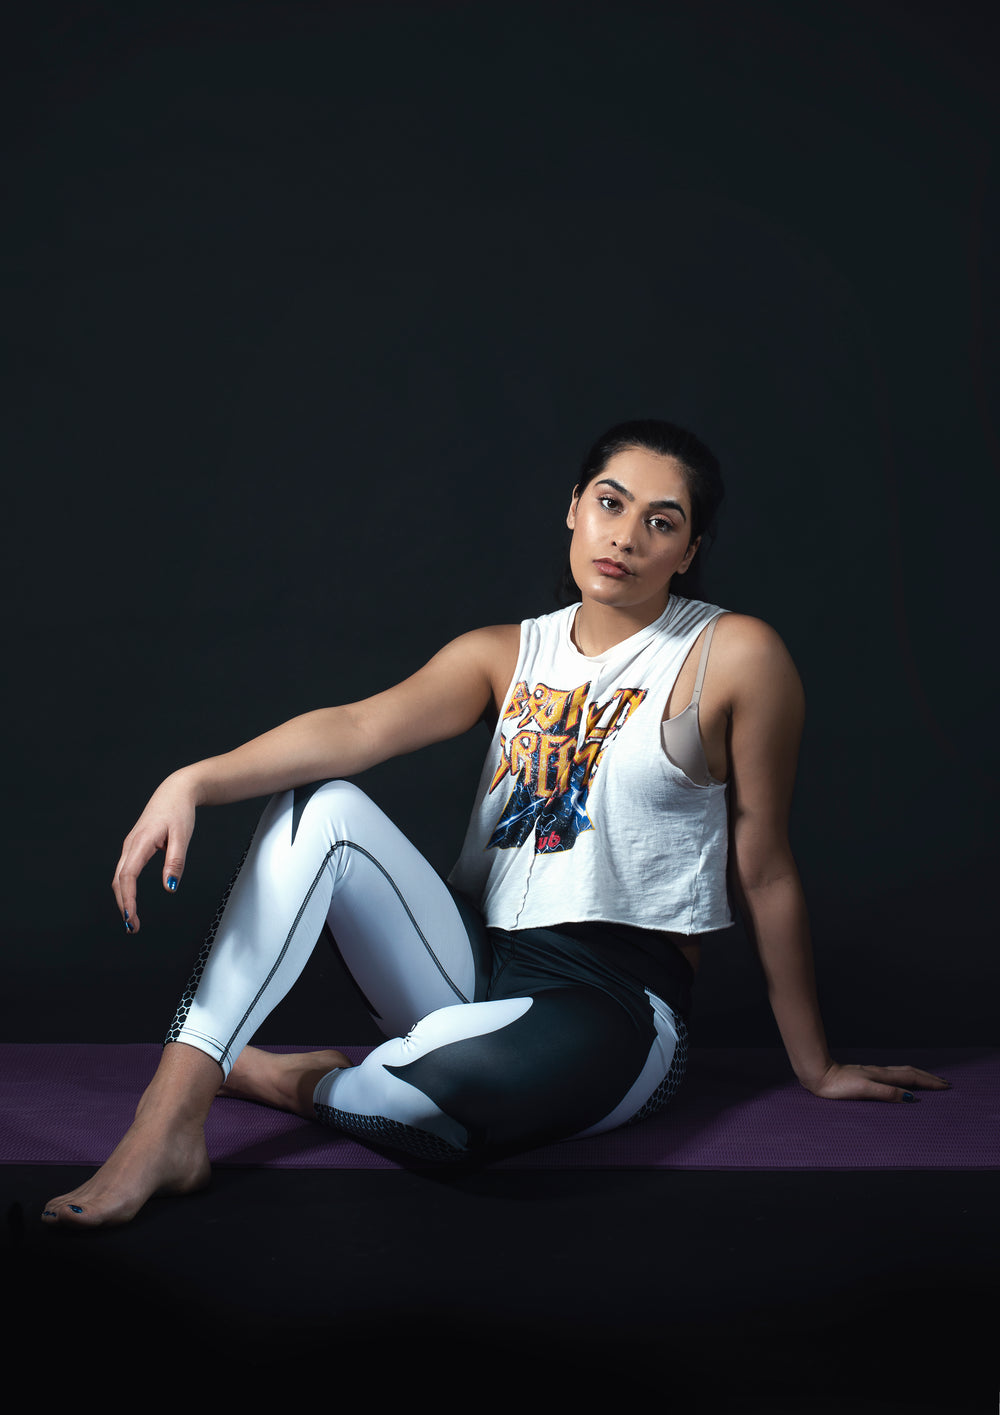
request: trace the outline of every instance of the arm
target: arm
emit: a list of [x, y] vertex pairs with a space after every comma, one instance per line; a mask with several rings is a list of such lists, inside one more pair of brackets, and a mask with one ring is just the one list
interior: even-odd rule
[[840, 1066], [831, 1057], [819, 1008], [805, 899], [788, 839], [788, 820], [804, 716], [804, 697], [799, 676], [783, 643], [766, 625], [752, 619], [739, 619], [725, 660], [730, 682], [731, 825], [735, 882], [763, 971], [773, 1014], [792, 1067], [801, 1084], [819, 1097], [902, 1100], [911, 1087], [943, 1088], [947, 1083], [913, 1067]]
[[[470, 632], [447, 645], [418, 672], [394, 687], [358, 703], [316, 710], [293, 719], [227, 753], [183, 767], [161, 783], [125, 841], [112, 886], [130, 933], [138, 930], [136, 883], [139, 874], [158, 849], [164, 852], [163, 884], [172, 891], [181, 877], [198, 807], [239, 801], [324, 779], [352, 776], [380, 762], [465, 732], [480, 719], [495, 695], [495, 681], [514, 666], [519, 632], [517, 626], [499, 626]], [[508, 684], [505, 678], [497, 691], [502, 693]]]

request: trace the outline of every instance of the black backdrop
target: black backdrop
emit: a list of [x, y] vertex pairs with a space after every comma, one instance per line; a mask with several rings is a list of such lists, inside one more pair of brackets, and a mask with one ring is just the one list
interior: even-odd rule
[[[4, 480], [7, 757], [4, 1039], [156, 1041], [260, 803], [204, 813], [178, 897], [146, 878], [139, 937], [124, 935], [108, 887], [121, 839], [162, 775], [308, 708], [364, 695], [405, 674], [458, 631], [547, 611], [563, 543], [562, 518], [581, 452], [606, 423], [649, 414], [691, 424], [722, 457], [729, 501], [707, 576], [707, 598], [768, 619], [788, 642], [804, 677], [810, 710], [792, 829], [814, 921], [825, 1014], [834, 1045], [982, 1044], [994, 1035], [991, 606], [998, 442], [990, 406], [997, 362], [996, 24], [972, 5], [935, 3], [381, 4], [209, 3], [28, 6], [4, 50]], [[371, 772], [364, 783], [443, 871], [457, 852], [484, 741], [476, 735]], [[771, 1045], [776, 1041], [749, 949], [737, 929], [710, 945], [700, 986], [697, 1042]], [[316, 1044], [375, 1040], [322, 950], [263, 1038]]]

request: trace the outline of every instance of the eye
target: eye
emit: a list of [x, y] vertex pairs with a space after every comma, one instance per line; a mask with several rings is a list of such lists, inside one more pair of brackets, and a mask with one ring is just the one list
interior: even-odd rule
[[667, 518], [660, 516], [651, 517], [648, 523], [651, 527], [658, 531], [665, 532], [671, 532], [676, 529], [675, 524]]
[[606, 509], [617, 509], [620, 504], [618, 498], [609, 493], [602, 493], [597, 496], [598, 503]]

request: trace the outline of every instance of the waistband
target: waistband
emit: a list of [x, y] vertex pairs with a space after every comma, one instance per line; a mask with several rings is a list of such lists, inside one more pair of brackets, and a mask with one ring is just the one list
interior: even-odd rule
[[537, 950], [558, 952], [562, 971], [598, 985], [604, 980], [615, 986], [623, 986], [637, 993], [652, 992], [688, 1023], [691, 1014], [694, 970], [669, 934], [630, 926], [595, 922], [569, 922], [543, 928], [509, 931], [490, 928], [486, 931], [489, 938], [498, 942], [506, 938], [516, 946], [520, 943]]

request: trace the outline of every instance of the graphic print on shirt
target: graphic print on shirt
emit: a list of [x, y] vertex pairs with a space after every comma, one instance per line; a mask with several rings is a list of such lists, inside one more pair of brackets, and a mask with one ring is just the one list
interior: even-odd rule
[[[579, 834], [594, 828], [586, 809], [588, 793], [605, 751], [646, 696], [646, 689], [617, 688], [604, 703], [587, 703], [590, 682], [563, 691], [539, 682], [531, 691], [523, 679], [515, 687], [503, 714], [500, 744], [502, 759], [488, 790], [491, 795], [509, 775], [513, 788], [486, 848], [512, 849], [521, 846], [533, 830], [537, 855], [572, 849]], [[508, 735], [506, 725], [514, 724]]]

